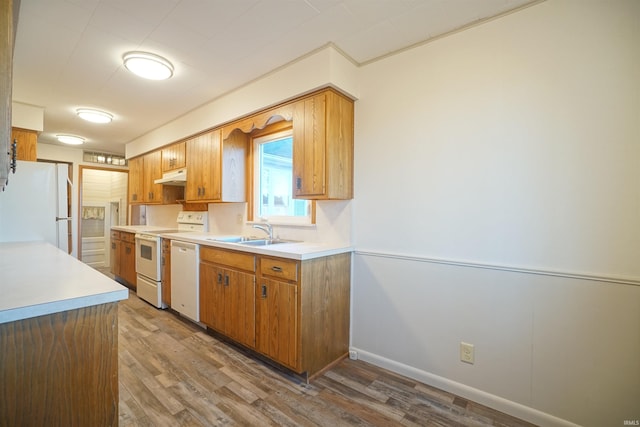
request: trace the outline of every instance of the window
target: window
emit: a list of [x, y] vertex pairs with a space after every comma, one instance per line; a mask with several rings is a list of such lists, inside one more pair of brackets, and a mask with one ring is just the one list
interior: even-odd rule
[[258, 136], [253, 139], [254, 167], [253, 200], [255, 221], [266, 220], [275, 223], [302, 224], [311, 224], [311, 204], [308, 200], [293, 199], [292, 194], [292, 159], [293, 143], [292, 128]]

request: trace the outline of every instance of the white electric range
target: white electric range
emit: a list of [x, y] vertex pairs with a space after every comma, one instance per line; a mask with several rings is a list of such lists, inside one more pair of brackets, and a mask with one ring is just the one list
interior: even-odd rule
[[162, 266], [161, 262], [162, 256], [161, 239], [160, 235], [175, 232], [208, 232], [208, 212], [201, 212], [180, 211], [177, 218], [178, 229], [169, 229], [158, 227], [149, 228], [138, 231], [135, 236], [136, 252], [137, 295], [141, 298], [158, 308], [166, 308], [166, 304], [162, 303]]

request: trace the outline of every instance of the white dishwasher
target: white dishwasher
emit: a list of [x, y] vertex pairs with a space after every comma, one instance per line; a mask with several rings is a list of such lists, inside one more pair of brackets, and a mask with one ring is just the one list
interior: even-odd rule
[[194, 321], [199, 323], [199, 245], [192, 243], [174, 240], [171, 240], [171, 308]]

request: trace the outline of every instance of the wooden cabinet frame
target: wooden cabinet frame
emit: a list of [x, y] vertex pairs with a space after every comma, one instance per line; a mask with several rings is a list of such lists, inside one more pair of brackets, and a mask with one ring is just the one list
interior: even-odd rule
[[[224, 336], [309, 379], [319, 374], [348, 355], [350, 318], [350, 286], [351, 252], [301, 261], [202, 246], [200, 250], [200, 307], [201, 321]], [[249, 295], [249, 289], [254, 289], [254, 295]]]
[[[182, 197], [189, 203], [240, 202], [248, 201], [253, 204], [251, 136], [262, 133], [265, 128], [279, 124], [293, 127], [293, 198], [312, 200], [353, 199], [354, 104], [352, 100], [333, 89], [327, 88], [206, 131], [139, 157], [129, 160], [130, 174], [130, 203], [174, 203]], [[182, 163], [181, 155], [183, 146], [187, 179], [183, 195], [166, 194], [169, 189], [175, 190], [180, 187], [154, 184], [153, 180], [161, 177], [162, 172], [180, 167]]]

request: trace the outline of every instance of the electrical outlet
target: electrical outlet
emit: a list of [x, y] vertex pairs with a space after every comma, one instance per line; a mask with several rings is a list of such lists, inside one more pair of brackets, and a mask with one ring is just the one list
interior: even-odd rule
[[474, 345], [469, 343], [461, 342], [460, 345], [460, 360], [465, 363], [474, 364]]
[[353, 360], [357, 360], [358, 358], [357, 351], [355, 350], [350, 350], [349, 353], [349, 359]]

